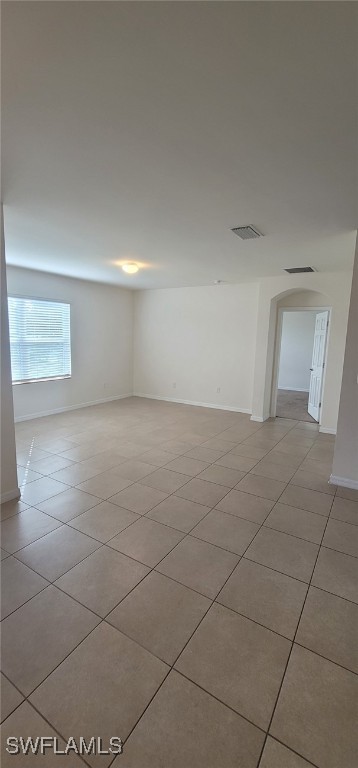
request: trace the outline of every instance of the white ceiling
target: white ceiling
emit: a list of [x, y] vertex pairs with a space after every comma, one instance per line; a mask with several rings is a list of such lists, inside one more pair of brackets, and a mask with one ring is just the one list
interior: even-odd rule
[[[357, 223], [356, 204], [357, 69], [356, 64], [357, 7], [355, 3], [215, 2], [12, 2], [2, 2], [3, 52], [3, 188], [7, 263], [137, 288], [207, 284], [217, 279], [233, 282], [282, 273], [282, 267], [311, 265], [321, 271], [351, 269]], [[261, 239], [242, 243], [229, 228], [251, 223], [266, 235]], [[135, 276], [126, 276], [113, 262], [132, 259], [146, 266]]]

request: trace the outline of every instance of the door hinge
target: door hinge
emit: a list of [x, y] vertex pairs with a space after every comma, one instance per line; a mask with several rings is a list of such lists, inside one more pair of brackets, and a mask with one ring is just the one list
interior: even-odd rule
[[322, 405], [322, 404], [320, 401], [319, 405], [319, 409]]

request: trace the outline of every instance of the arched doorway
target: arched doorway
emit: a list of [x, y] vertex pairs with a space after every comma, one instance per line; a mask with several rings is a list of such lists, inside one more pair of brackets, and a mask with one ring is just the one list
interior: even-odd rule
[[324, 397], [320, 421], [320, 431], [334, 434], [336, 430], [343, 365], [344, 349], [348, 310], [347, 291], [343, 281], [333, 280], [331, 276], [314, 274], [305, 281], [298, 277], [292, 286], [292, 279], [283, 278], [277, 279], [266, 279], [260, 286], [256, 344], [252, 420], [263, 422], [272, 416], [272, 395], [277, 332], [277, 325], [279, 305], [302, 307], [326, 307], [330, 309], [330, 329], [326, 356]]

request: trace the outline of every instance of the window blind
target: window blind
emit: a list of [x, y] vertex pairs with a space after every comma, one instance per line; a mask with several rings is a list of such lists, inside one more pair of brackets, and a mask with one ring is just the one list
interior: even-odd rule
[[8, 296], [12, 377], [13, 383], [18, 383], [66, 377], [71, 375], [70, 315], [70, 305], [66, 303], [15, 296]]

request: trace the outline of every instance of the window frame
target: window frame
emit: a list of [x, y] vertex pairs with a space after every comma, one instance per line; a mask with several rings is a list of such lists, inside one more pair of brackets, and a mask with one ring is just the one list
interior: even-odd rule
[[[12, 381], [12, 386], [16, 386], [54, 381], [62, 381], [71, 380], [73, 371], [72, 364], [72, 302], [67, 299], [51, 298], [26, 294], [21, 294], [9, 291], [7, 292], [7, 302], [10, 298], [53, 303], [66, 304], [70, 306], [70, 321], [69, 325], [70, 329], [70, 355], [71, 373], [63, 375], [57, 376], [42, 377], [40, 378]], [[10, 339], [10, 320], [9, 322], [9, 341]], [[11, 341], [10, 343], [10, 354], [11, 352]]]

